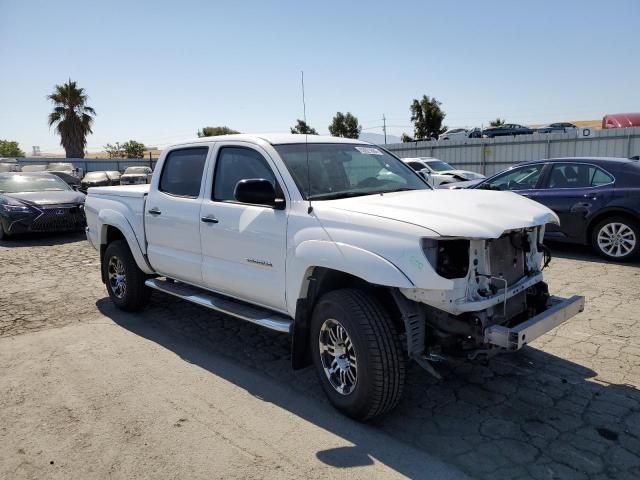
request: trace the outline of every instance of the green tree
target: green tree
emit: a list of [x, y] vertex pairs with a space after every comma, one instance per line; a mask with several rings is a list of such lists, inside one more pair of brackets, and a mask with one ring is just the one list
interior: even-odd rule
[[403, 143], [414, 142], [414, 139], [405, 133], [403, 133], [401, 137], [401, 140]]
[[297, 124], [293, 127], [289, 128], [292, 134], [302, 134], [317, 135], [317, 131], [313, 128], [308, 125], [304, 120], [297, 119]]
[[124, 149], [122, 145], [118, 142], [114, 144], [108, 144], [103, 147], [107, 153], [109, 158], [125, 158], [126, 154]]
[[144, 144], [134, 140], [130, 140], [122, 144], [122, 148], [125, 152], [126, 158], [140, 158], [144, 157], [144, 153], [146, 148]]
[[348, 112], [345, 114], [339, 112], [333, 117], [331, 125], [328, 126], [329, 131], [332, 136], [357, 139], [360, 135], [362, 128], [358, 121], [357, 117]]
[[19, 144], [15, 141], [4, 140], [0, 140], [0, 157], [24, 157], [24, 152], [19, 148]]
[[225, 126], [219, 126], [217, 127], [204, 127], [197, 132], [198, 137], [203, 137], [223, 135], [239, 134], [240, 132]]
[[67, 158], [84, 158], [84, 150], [86, 146], [86, 136], [92, 133], [92, 125], [96, 114], [95, 110], [86, 104], [88, 99], [84, 89], [78, 87], [76, 82], [69, 79], [64, 85], [55, 85], [53, 93], [46, 97], [54, 103], [53, 112], [49, 114], [48, 123], [50, 127], [54, 125], [61, 138], [61, 144], [65, 150]]
[[438, 136], [442, 132], [446, 131], [446, 127], [442, 123], [445, 117], [445, 114], [440, 107], [442, 103], [433, 98], [423, 95], [422, 100], [414, 99], [410, 107], [411, 115], [411, 120], [414, 125], [414, 140], [422, 140]]
[[493, 127], [498, 127], [502, 126], [506, 123], [505, 120], [498, 117], [494, 120], [490, 122], [490, 126]]

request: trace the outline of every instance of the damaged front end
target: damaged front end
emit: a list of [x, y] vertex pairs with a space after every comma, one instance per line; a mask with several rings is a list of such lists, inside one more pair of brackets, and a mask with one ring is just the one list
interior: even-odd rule
[[[576, 296], [568, 300], [550, 296], [541, 272], [550, 260], [547, 248], [542, 244], [544, 225], [507, 231], [497, 239], [471, 239], [457, 238], [423, 239], [423, 253], [438, 275], [453, 282], [453, 288], [445, 290], [401, 289], [402, 295], [411, 302], [414, 311], [409, 315], [421, 317], [424, 323], [423, 346], [409, 345], [409, 353], [413, 358], [441, 354], [463, 356], [472, 359], [480, 356], [487, 357], [500, 352], [517, 350], [584, 309], [584, 298]], [[407, 311], [403, 315], [407, 323]]]

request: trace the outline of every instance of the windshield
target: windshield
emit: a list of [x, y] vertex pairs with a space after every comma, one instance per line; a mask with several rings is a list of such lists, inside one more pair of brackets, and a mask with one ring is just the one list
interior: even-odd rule
[[53, 191], [61, 191], [70, 190], [70, 188], [64, 181], [53, 175], [32, 176], [22, 175], [15, 175], [8, 177], [0, 177], [0, 193], [17, 193], [30, 192]]
[[147, 167], [129, 167], [125, 170], [125, 174], [145, 174], [150, 173], [151, 170]]
[[443, 171], [454, 170], [454, 168], [445, 162], [440, 160], [437, 160], [433, 161], [426, 161], [427, 164], [432, 170], [437, 171]]
[[430, 189], [419, 176], [401, 161], [382, 150], [372, 146], [357, 144], [288, 144], [275, 146], [304, 198], [312, 200], [325, 200], [406, 190]]

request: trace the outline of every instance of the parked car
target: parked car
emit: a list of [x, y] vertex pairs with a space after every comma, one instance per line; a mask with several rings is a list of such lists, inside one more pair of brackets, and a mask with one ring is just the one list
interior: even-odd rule
[[454, 128], [446, 131], [439, 136], [439, 140], [459, 139], [463, 139], [468, 137], [468, 130], [464, 128]]
[[602, 125], [602, 129], [635, 127], [640, 126], [640, 113], [621, 113], [617, 114], [611, 114], [603, 116]]
[[53, 162], [46, 165], [45, 171], [50, 172], [65, 172], [76, 177], [80, 180], [83, 176], [83, 169], [75, 167], [72, 163], [66, 162]]
[[557, 123], [552, 123], [544, 127], [541, 127], [536, 130], [536, 132], [541, 134], [552, 133], [567, 133], [576, 130], [577, 126], [571, 123], [567, 122], [559, 122]]
[[403, 158], [402, 160], [418, 173], [434, 188], [443, 185], [454, 183], [460, 181], [464, 181], [476, 179], [484, 179], [484, 175], [474, 172], [456, 169], [442, 160], [431, 157], [417, 157], [413, 158]]
[[557, 158], [520, 164], [483, 181], [471, 188], [497, 190], [511, 190], [539, 202], [555, 211], [560, 219], [560, 225], [549, 225], [545, 233], [545, 238], [565, 242], [590, 245], [600, 254], [607, 259], [623, 261], [637, 256], [640, 252], [640, 161], [620, 158]]
[[105, 186], [120, 185], [120, 177], [113, 175], [113, 172], [103, 171], [93, 171], [86, 174], [82, 179], [80, 189], [86, 193], [88, 188], [92, 187], [101, 186]]
[[45, 232], [82, 230], [86, 226], [84, 211], [85, 195], [75, 191], [57, 176], [47, 173], [0, 173], [0, 239], [5, 239], [13, 234], [27, 232]]
[[91, 188], [87, 197], [88, 239], [100, 254], [102, 278], [113, 304], [126, 311], [144, 308], [153, 289], [291, 336], [294, 369], [313, 364], [330, 402], [348, 416], [366, 420], [391, 410], [401, 399], [405, 374], [405, 358], [413, 359], [427, 371], [439, 377], [430, 360], [447, 355], [472, 358], [517, 350], [584, 309], [584, 297], [565, 299], [549, 296], [542, 272], [545, 249], [538, 241], [546, 223], [557, 223], [557, 216], [550, 209], [510, 192], [433, 190], [408, 166], [378, 146], [351, 139], [286, 134], [205, 137], [164, 149], [150, 185]]
[[476, 127], [468, 131], [468, 138], [482, 138], [482, 131], [481, 129]]
[[21, 169], [22, 172], [43, 172], [47, 170], [47, 165], [45, 164], [33, 165], [34, 164], [30, 165], [23, 165]]
[[75, 190], [79, 189], [81, 185], [81, 180], [76, 177], [67, 171], [49, 171], [48, 173], [56, 176], [61, 179], [71, 187]]
[[484, 179], [474, 179], [476, 180], [462, 181], [451, 183], [442, 184], [436, 188], [445, 189], [449, 189], [453, 190], [470, 188], [484, 181]]
[[111, 181], [113, 186], [114, 185], [119, 185], [121, 180], [121, 174], [120, 172], [116, 170], [117, 171], [105, 171], [105, 172]]
[[120, 178], [120, 183], [123, 185], [146, 184], [150, 183], [151, 178], [152, 174], [152, 170], [150, 167], [142, 166], [133, 166], [127, 168], [124, 173]]
[[16, 159], [10, 158], [0, 158], [0, 172], [11, 172], [20, 171], [20, 168], [18, 163]]
[[501, 126], [485, 128], [482, 132], [482, 136], [490, 138], [501, 136], [513, 136], [518, 135], [533, 134], [535, 130], [528, 127], [516, 124], [505, 124]]

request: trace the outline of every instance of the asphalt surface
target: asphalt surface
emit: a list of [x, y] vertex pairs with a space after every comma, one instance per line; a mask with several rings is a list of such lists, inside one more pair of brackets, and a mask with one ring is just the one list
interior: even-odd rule
[[211, 478], [376, 477], [517, 479], [640, 478], [640, 264], [615, 264], [602, 261], [587, 249], [553, 246], [554, 259], [545, 276], [554, 295], [582, 294], [588, 299], [585, 311], [516, 354], [496, 357], [487, 364], [442, 364], [438, 368], [445, 378], [439, 383], [415, 365], [410, 368], [403, 401], [392, 414], [364, 426], [340, 416], [328, 405], [312, 369], [291, 371], [288, 338], [154, 292], [150, 308], [139, 314], [126, 314], [113, 308], [100, 281], [97, 254], [80, 235], [20, 237], [0, 244], [0, 478]]

